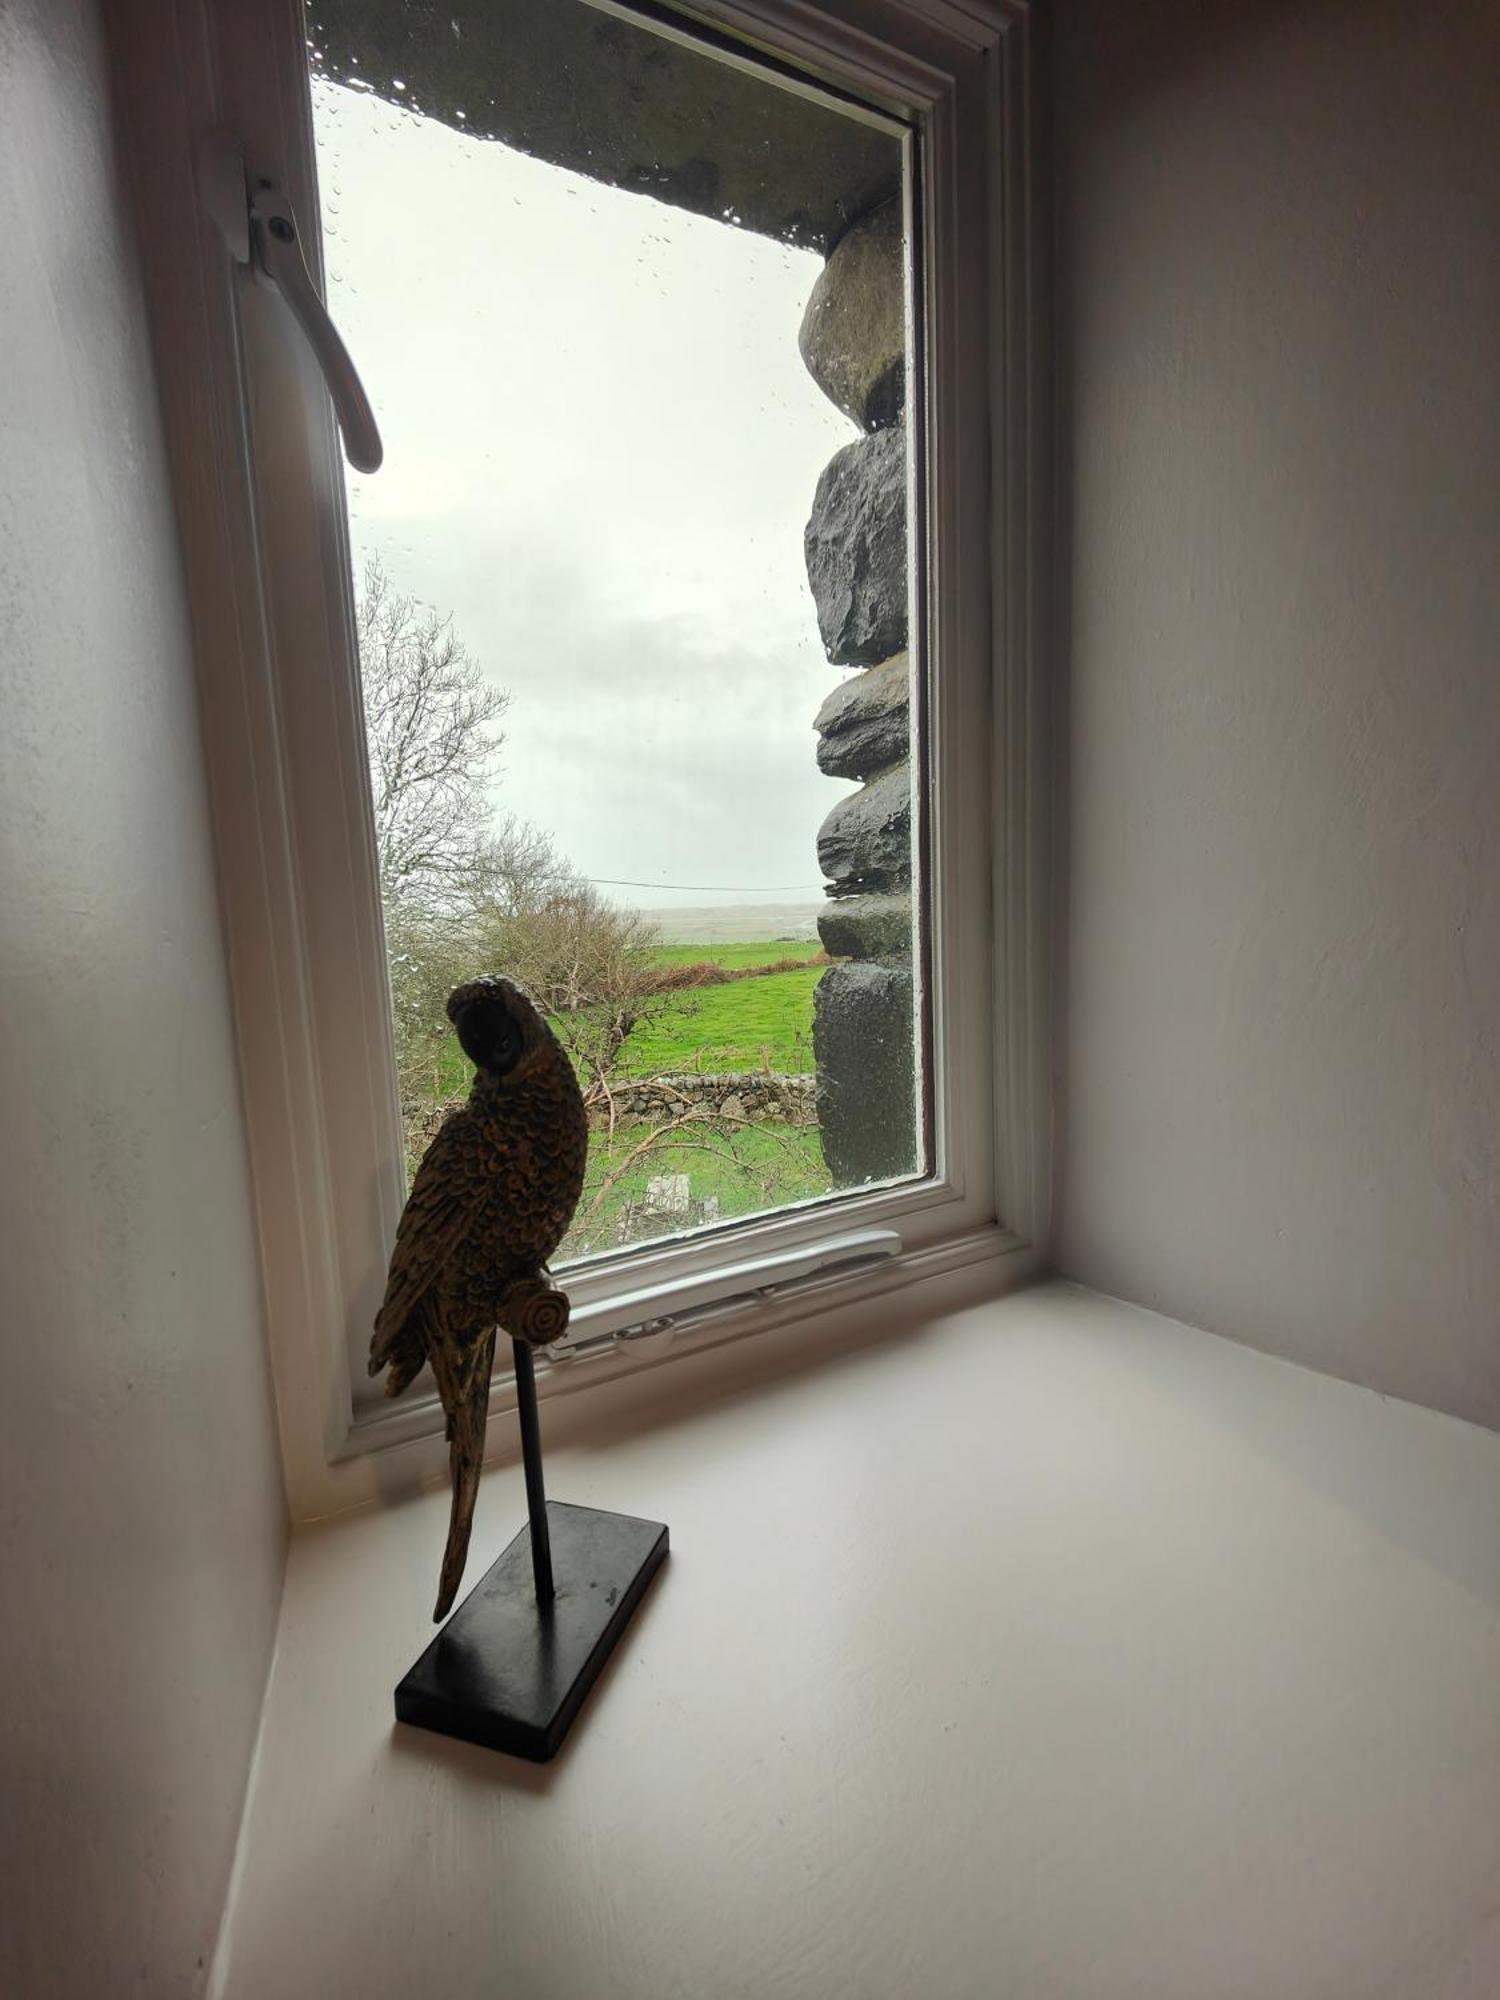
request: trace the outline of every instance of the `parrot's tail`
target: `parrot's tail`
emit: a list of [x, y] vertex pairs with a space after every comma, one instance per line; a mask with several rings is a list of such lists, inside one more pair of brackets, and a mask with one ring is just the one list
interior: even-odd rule
[[447, 1416], [452, 1497], [449, 1531], [442, 1564], [434, 1621], [439, 1623], [449, 1612], [464, 1572], [483, 1459], [494, 1335], [493, 1330], [453, 1369], [437, 1351], [431, 1356]]

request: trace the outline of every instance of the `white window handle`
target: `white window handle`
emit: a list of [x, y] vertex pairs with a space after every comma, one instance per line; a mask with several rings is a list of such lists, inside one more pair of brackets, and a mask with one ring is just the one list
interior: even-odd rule
[[[872, 1227], [708, 1268], [695, 1276], [669, 1280], [632, 1292], [618, 1293], [574, 1310], [566, 1334], [543, 1349], [550, 1361], [577, 1360], [608, 1349], [619, 1342], [672, 1333], [688, 1317], [790, 1290], [832, 1269], [879, 1261], [901, 1254], [903, 1243], [895, 1229]], [[621, 1320], [627, 1323], [591, 1333], [590, 1322]]]
[[197, 165], [200, 196], [236, 262], [250, 264], [280, 294], [296, 320], [318, 366], [336, 413], [347, 459], [356, 470], [369, 474], [380, 468], [384, 449], [373, 411], [352, 360], [313, 283], [304, 258], [296, 219], [287, 198], [269, 173], [247, 169], [237, 148], [220, 135], [211, 135], [199, 145]]

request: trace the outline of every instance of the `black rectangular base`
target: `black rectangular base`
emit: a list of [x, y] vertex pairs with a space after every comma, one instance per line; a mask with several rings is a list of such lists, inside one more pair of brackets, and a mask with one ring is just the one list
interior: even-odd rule
[[546, 1507], [556, 1587], [553, 1603], [539, 1609], [534, 1589], [528, 1528], [522, 1529], [398, 1685], [395, 1692], [396, 1719], [536, 1761], [552, 1759], [643, 1593], [668, 1552], [668, 1531], [664, 1524], [549, 1500]]

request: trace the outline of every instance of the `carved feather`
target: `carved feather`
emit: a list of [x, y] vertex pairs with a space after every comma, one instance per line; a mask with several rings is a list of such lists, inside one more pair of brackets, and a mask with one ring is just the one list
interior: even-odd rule
[[378, 1375], [399, 1342], [410, 1317], [471, 1230], [485, 1228], [488, 1210], [497, 1193], [497, 1178], [487, 1171], [489, 1147], [483, 1130], [468, 1105], [448, 1112], [417, 1169], [399, 1224], [390, 1264], [386, 1295], [375, 1321], [368, 1372]]

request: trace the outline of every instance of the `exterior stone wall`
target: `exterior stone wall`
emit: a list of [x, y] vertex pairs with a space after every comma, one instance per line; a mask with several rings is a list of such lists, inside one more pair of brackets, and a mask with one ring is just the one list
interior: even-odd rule
[[867, 212], [836, 244], [811, 294], [798, 340], [803, 359], [822, 390], [866, 433], [837, 452], [819, 479], [805, 535], [806, 563], [824, 649], [831, 664], [858, 670], [828, 695], [815, 720], [818, 765], [828, 775], [861, 780], [861, 789], [833, 807], [817, 835], [817, 854], [831, 898], [818, 923], [824, 949], [839, 961], [824, 974], [814, 993], [814, 1044], [821, 1143], [831, 1172], [844, 1186], [888, 1178], [917, 1167], [912, 949], [912, 808], [909, 625], [907, 580], [905, 296], [900, 198]]

